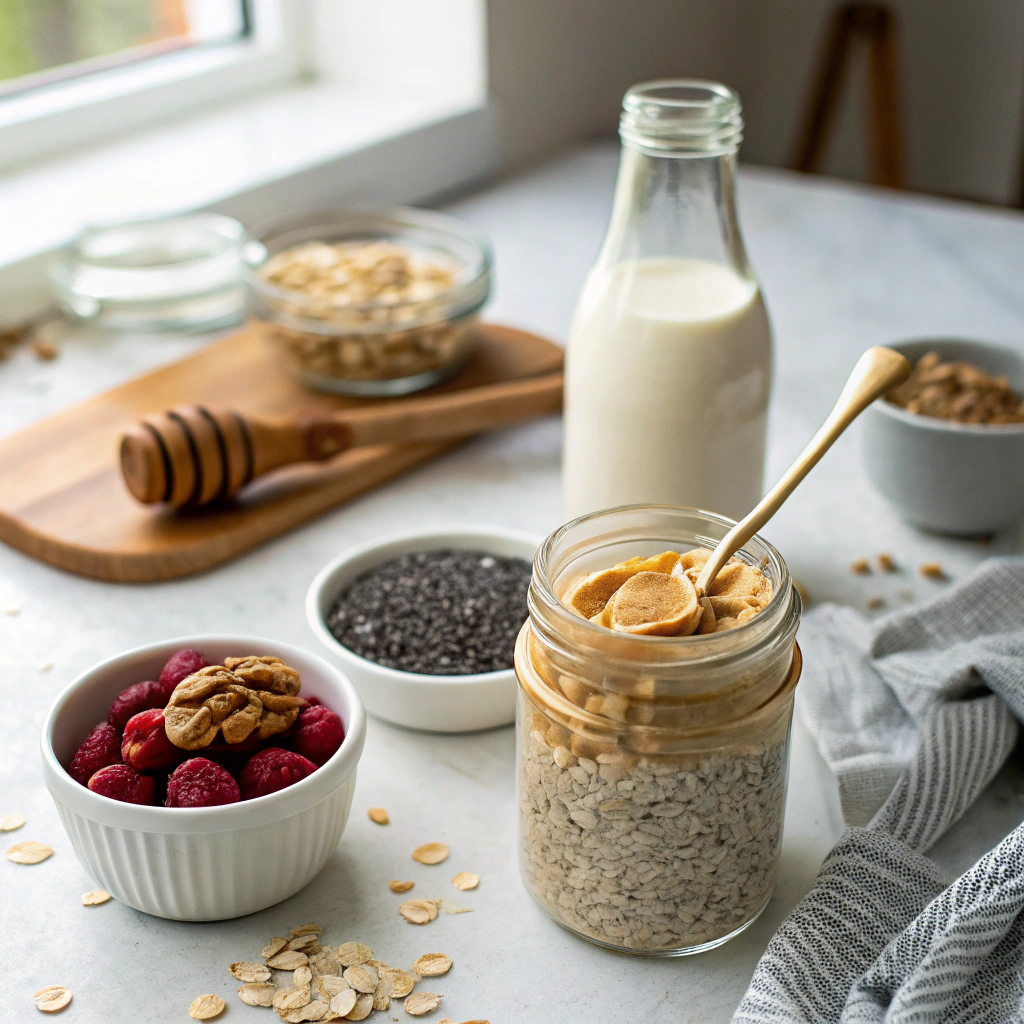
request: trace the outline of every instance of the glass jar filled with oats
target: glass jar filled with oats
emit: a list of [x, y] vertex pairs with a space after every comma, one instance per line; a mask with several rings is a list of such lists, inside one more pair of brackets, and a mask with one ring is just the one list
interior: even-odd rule
[[373, 396], [406, 394], [435, 384], [459, 371], [477, 347], [479, 314], [490, 293], [491, 257], [488, 244], [466, 225], [442, 214], [409, 208], [356, 207], [315, 214], [260, 230], [245, 250], [248, 309], [284, 366], [310, 387], [338, 393]]
[[766, 906], [774, 887], [782, 835], [793, 699], [802, 661], [795, 640], [802, 605], [781, 555], [759, 536], [752, 539], [712, 585], [705, 612], [685, 627], [662, 622], [649, 629], [636, 623], [685, 576], [692, 581], [710, 549], [734, 524], [712, 513], [666, 506], [626, 506], [579, 518], [550, 535], [538, 552], [529, 597], [530, 617], [519, 635], [514, 661], [519, 684], [517, 743], [520, 858], [524, 882], [535, 899], [559, 924], [599, 945], [645, 955], [684, 955], [718, 946], [749, 926]]

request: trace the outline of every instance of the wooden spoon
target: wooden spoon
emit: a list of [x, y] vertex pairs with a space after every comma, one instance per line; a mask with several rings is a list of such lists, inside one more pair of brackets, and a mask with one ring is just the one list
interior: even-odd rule
[[174, 508], [199, 506], [231, 497], [253, 479], [292, 463], [326, 460], [349, 448], [384, 443], [405, 443], [459, 438], [561, 409], [563, 378], [559, 372], [520, 380], [369, 406], [324, 416], [295, 419], [259, 419], [228, 410], [198, 405], [179, 406], [148, 416], [121, 436], [120, 465], [129, 491], [145, 504], [164, 503]]
[[906, 380], [911, 371], [911, 363], [901, 354], [886, 347], [872, 347], [861, 356], [849, 378], [835, 406], [815, 436], [781, 479], [751, 512], [733, 527], [718, 544], [698, 575], [695, 586], [699, 599], [705, 595], [721, 570], [738, 549], [766, 524], [798, 485], [855, 418], [869, 405], [892, 388]]

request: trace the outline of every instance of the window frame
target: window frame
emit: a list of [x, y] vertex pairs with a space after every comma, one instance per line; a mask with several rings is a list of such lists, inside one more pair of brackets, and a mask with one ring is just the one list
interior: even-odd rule
[[307, 46], [304, 4], [296, 0], [247, 0], [250, 31], [243, 39], [194, 46], [0, 97], [0, 171], [40, 159], [69, 148], [86, 145], [124, 131], [143, 129], [163, 119], [202, 109], [214, 95], [217, 103], [275, 84], [298, 79], [303, 72]]

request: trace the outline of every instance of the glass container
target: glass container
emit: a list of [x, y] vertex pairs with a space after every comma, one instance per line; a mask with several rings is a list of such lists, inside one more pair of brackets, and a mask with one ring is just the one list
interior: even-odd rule
[[708, 512], [664, 506], [629, 506], [581, 517], [551, 534], [538, 551], [529, 598], [530, 617], [519, 636], [514, 660], [520, 691], [517, 718], [517, 783], [521, 869], [526, 888], [557, 923], [598, 945], [642, 955], [665, 956], [695, 953], [720, 945], [748, 927], [765, 908], [774, 887], [782, 835], [793, 699], [802, 664], [795, 638], [802, 606], [783, 559], [771, 545], [756, 536], [738, 554], [741, 559], [760, 568], [772, 586], [772, 598], [758, 615], [729, 631], [689, 637], [634, 636], [615, 632], [583, 619], [559, 600], [579, 577], [636, 556], [714, 546], [734, 523]]
[[610, 223], [601, 250], [578, 299], [567, 346], [563, 511], [570, 518], [603, 508], [636, 503], [663, 503], [709, 509], [739, 519], [758, 503], [763, 483], [766, 423], [771, 381], [771, 331], [763, 299], [743, 244], [736, 207], [736, 158], [743, 126], [739, 96], [721, 84], [693, 80], [665, 80], [634, 86], [625, 95], [620, 125], [622, 151]]
[[[430, 386], [456, 373], [467, 361], [477, 346], [479, 314], [490, 293], [491, 259], [489, 245], [465, 224], [435, 212], [406, 208], [351, 207], [340, 211], [318, 213], [262, 230], [246, 248], [248, 308], [285, 367], [308, 386], [336, 393], [372, 396], [404, 394]], [[391, 258], [396, 246], [404, 254], [444, 271], [450, 282], [442, 291], [425, 286], [419, 296], [414, 281], [404, 280], [399, 287], [384, 287], [372, 301], [354, 301], [344, 288], [349, 277], [360, 272], [358, 253], [352, 263], [337, 263], [336, 245], [355, 252], [381, 242], [390, 249], [374, 261]], [[284, 287], [267, 279], [274, 257], [304, 248], [306, 261], [324, 260], [315, 274], [296, 273], [294, 286]]]
[[116, 331], [198, 332], [228, 326], [242, 319], [244, 292], [241, 276], [244, 229], [237, 220], [217, 214], [201, 213], [173, 217], [148, 219], [88, 227], [50, 269], [51, 288], [60, 308], [70, 317]]

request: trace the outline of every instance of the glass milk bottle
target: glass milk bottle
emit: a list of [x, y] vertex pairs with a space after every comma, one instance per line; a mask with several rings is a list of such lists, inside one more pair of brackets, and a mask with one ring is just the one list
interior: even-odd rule
[[746, 255], [736, 215], [734, 186], [736, 154], [743, 133], [740, 98], [723, 85], [691, 80], [667, 80], [636, 85], [625, 95], [620, 125], [622, 153], [611, 220], [603, 246], [578, 300], [567, 348], [564, 471], [564, 499], [567, 518], [625, 504], [663, 504], [703, 508], [738, 520], [759, 501], [762, 486], [767, 412], [771, 382], [771, 331], [761, 292]]

